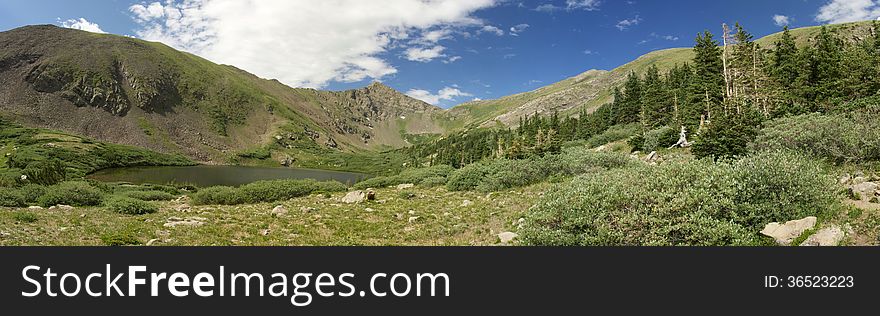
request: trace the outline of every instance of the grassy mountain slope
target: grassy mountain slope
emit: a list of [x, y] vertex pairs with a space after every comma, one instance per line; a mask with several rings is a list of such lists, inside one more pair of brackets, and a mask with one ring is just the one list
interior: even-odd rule
[[[627, 75], [633, 71], [642, 74], [652, 65], [657, 65], [662, 73], [677, 64], [691, 61], [693, 57], [692, 48], [673, 48], [648, 53], [631, 62], [610, 71], [590, 70], [579, 75], [532, 91], [491, 100], [464, 103], [449, 110], [450, 120], [456, 123], [454, 127], [478, 126], [489, 127], [499, 124], [508, 125], [515, 125], [520, 117], [537, 113], [549, 114], [556, 111], [562, 114], [575, 114], [582, 108], [592, 111], [602, 104], [612, 101], [613, 87], [622, 86]], [[858, 39], [870, 35], [870, 22], [856, 22], [828, 26], [843, 39]], [[808, 27], [790, 30], [799, 45], [805, 45], [820, 32], [821, 27]], [[756, 40], [763, 48], [772, 48], [782, 32]]]
[[[396, 148], [406, 145], [408, 135], [443, 132], [433, 118], [441, 109], [408, 97], [378, 83], [352, 91], [332, 92], [290, 88], [274, 80], [265, 80], [231, 66], [218, 65], [188, 53], [179, 52], [165, 45], [116, 35], [98, 34], [49, 26], [28, 26], [0, 33], [0, 115], [29, 126], [58, 129], [116, 143], [135, 145], [167, 153], [180, 153], [200, 161], [224, 163], [235, 154], [268, 144], [280, 138], [294, 139], [320, 150], [349, 152], [381, 148]], [[283, 149], [296, 151], [292, 146]]]

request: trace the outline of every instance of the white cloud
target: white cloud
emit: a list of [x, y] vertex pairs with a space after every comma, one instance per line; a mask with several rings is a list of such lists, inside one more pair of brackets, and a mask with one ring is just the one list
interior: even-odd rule
[[438, 105], [442, 101], [450, 101], [454, 100], [458, 97], [469, 97], [473, 96], [472, 94], [463, 92], [456, 88], [450, 87], [445, 87], [437, 92], [437, 94], [433, 94], [429, 91], [418, 89], [411, 89], [405, 94], [413, 98], [418, 99], [430, 104], [434, 105]]
[[492, 33], [498, 36], [502, 36], [506, 33], [505, 32], [499, 28], [491, 25], [484, 25], [480, 31], [481, 33], [483, 32]]
[[[162, 42], [173, 47], [194, 53], [218, 63], [230, 64], [266, 78], [275, 78], [294, 87], [322, 87], [331, 81], [354, 82], [370, 78], [377, 79], [396, 73], [397, 69], [384, 57], [388, 51], [397, 47], [417, 46], [412, 52], [406, 52], [404, 56], [423, 60], [435, 54], [442, 55], [442, 46], [433, 44], [450, 36], [449, 28], [483, 28], [484, 22], [472, 16], [475, 11], [495, 5], [497, 0], [387, 0], [383, 2], [355, 0], [271, 0], [249, 1], [227, 0], [168, 0], [161, 2], [134, 4], [129, 9], [135, 21], [142, 25], [136, 34], [143, 39]], [[400, 42], [412, 37], [418, 37], [408, 43]]]
[[675, 41], [679, 40], [679, 37], [674, 36], [670, 35], [666, 35], [661, 37], [664, 39], [670, 41]]
[[570, 9], [579, 9], [591, 11], [598, 10], [598, 6], [602, 3], [598, 0], [566, 0], [567, 8]]
[[790, 24], [791, 18], [787, 16], [783, 15], [776, 14], [772, 18], [775, 24], [776, 25], [780, 27], [786, 26]]
[[415, 47], [407, 49], [404, 53], [404, 58], [411, 61], [424, 62], [429, 62], [436, 58], [443, 57], [447, 56], [442, 53], [446, 48], [438, 45], [430, 48], [421, 48]]
[[840, 23], [867, 20], [880, 19], [880, 0], [831, 0], [820, 8], [815, 21], [826, 23]]
[[639, 24], [643, 20], [638, 15], [631, 19], [627, 19], [619, 21], [615, 26], [617, 28], [622, 31]]
[[445, 60], [443, 60], [444, 65], [445, 64], [450, 64], [462, 59], [462, 57], [460, 56], [452, 56]]
[[586, 55], [592, 55], [596, 53], [591, 50], [587, 49], [588, 50], [584, 50], [583, 53]]
[[96, 33], [107, 33], [102, 30], [98, 24], [89, 21], [84, 18], [80, 18], [78, 19], [69, 19], [64, 21], [58, 20], [58, 23], [65, 28], [76, 29]]
[[540, 12], [552, 12], [557, 11], [563, 9], [563, 8], [550, 3], [545, 3], [547, 4], [542, 4], [536, 7], [534, 10]]
[[513, 36], [518, 36], [520, 32], [521, 33], [523, 32], [531, 26], [528, 24], [523, 23], [512, 27], [510, 29], [510, 34]]

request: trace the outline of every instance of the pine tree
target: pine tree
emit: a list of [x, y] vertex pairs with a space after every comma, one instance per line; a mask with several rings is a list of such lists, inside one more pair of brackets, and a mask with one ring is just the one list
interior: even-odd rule
[[623, 103], [618, 105], [619, 115], [617, 124], [634, 123], [640, 121], [640, 118], [643, 92], [641, 80], [637, 74], [633, 70], [630, 74], [625, 85], [625, 91], [623, 95]]
[[642, 110], [641, 121], [647, 131], [656, 127], [665, 125], [669, 123], [670, 112], [669, 101], [664, 83], [660, 75], [657, 65], [653, 65], [647, 70], [643, 84]]
[[689, 101], [693, 104], [701, 104], [704, 108], [702, 115], [706, 119], [710, 119], [716, 113], [721, 112], [721, 106], [724, 99], [724, 91], [725, 83], [723, 73], [723, 64], [721, 56], [721, 50], [710, 31], [706, 31], [697, 35], [696, 42], [694, 49], [695, 54], [694, 61], [694, 78], [691, 85], [691, 97]]
[[800, 55], [794, 39], [790, 32], [788, 26], [785, 26], [781, 38], [776, 42], [776, 46], [773, 52], [773, 62], [771, 68], [770, 74], [773, 80], [774, 84], [779, 90], [778, 100], [774, 110], [775, 115], [778, 116], [798, 112], [793, 108], [797, 98], [794, 88], [800, 74], [802, 64], [800, 60]]
[[814, 75], [817, 101], [821, 103], [825, 103], [832, 99], [840, 96], [840, 90], [841, 49], [842, 43], [824, 25], [815, 40], [815, 53], [813, 56], [814, 68], [815, 72]]

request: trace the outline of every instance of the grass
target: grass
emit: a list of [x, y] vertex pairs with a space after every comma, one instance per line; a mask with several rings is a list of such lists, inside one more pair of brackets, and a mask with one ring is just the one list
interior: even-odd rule
[[[506, 231], [516, 231], [516, 221], [523, 216], [532, 203], [549, 185], [540, 184], [533, 186], [488, 195], [475, 192], [461, 192], [451, 193], [442, 188], [425, 189], [415, 188], [407, 189], [406, 198], [394, 188], [377, 189], [377, 201], [360, 204], [344, 204], [338, 201], [345, 193], [334, 193], [328, 198], [321, 193], [277, 203], [265, 203], [237, 206], [192, 206], [184, 209], [179, 201], [156, 202], [159, 208], [156, 213], [134, 216], [119, 214], [106, 207], [91, 207], [77, 208], [72, 211], [42, 210], [39, 221], [28, 223], [18, 221], [14, 217], [20, 210], [0, 207], [0, 231], [8, 234], [0, 238], [0, 245], [120, 245], [143, 244], [152, 239], [159, 239], [158, 245], [172, 246], [193, 245], [219, 246], [224, 245], [372, 245], [474, 246], [499, 244], [497, 234]], [[172, 217], [202, 219], [205, 225], [165, 227], [165, 223]], [[285, 215], [276, 216], [269, 213], [276, 205], [283, 205], [290, 211]], [[463, 208], [465, 199], [474, 204]], [[304, 206], [315, 209], [308, 212], [303, 211]]]

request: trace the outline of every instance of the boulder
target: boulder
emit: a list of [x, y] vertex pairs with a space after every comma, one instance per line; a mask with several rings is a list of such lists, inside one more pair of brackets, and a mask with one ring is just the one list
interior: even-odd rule
[[817, 217], [807, 217], [803, 219], [790, 221], [780, 224], [775, 222], [767, 224], [760, 234], [774, 238], [779, 245], [790, 245], [793, 240], [798, 237], [806, 231], [815, 227], [817, 221]]
[[659, 157], [657, 152], [655, 151], [653, 151], [649, 154], [648, 154], [644, 160], [646, 162], [655, 162]]
[[28, 209], [31, 210], [41, 210], [44, 208], [40, 206], [29, 206]]
[[173, 227], [182, 226], [196, 227], [204, 225], [204, 223], [207, 219], [199, 217], [192, 217], [184, 219], [176, 217], [168, 218], [167, 222], [163, 224], [164, 227], [173, 228]]
[[502, 244], [506, 244], [518, 237], [518, 234], [511, 232], [503, 232], [497, 235], [500, 240]]
[[271, 214], [276, 216], [283, 215], [287, 214], [288, 210], [282, 205], [277, 205], [271, 212]]
[[860, 194], [864, 198], [869, 198], [875, 195], [875, 192], [878, 188], [878, 184], [873, 182], [862, 182], [852, 186], [852, 190]]
[[53, 206], [48, 209], [50, 210], [54, 210], [69, 211], [74, 209], [75, 208], [69, 205], [58, 204], [60, 205]]
[[800, 246], [838, 246], [843, 240], [845, 236], [844, 231], [840, 227], [836, 225], [832, 225], [832, 226], [824, 228], [820, 230], [815, 234], [807, 238]]
[[367, 198], [367, 194], [362, 191], [358, 190], [356, 191], [349, 192], [343, 197], [342, 197], [340, 201], [344, 203], [352, 204], [356, 203], [360, 203], [366, 200]]
[[400, 184], [396, 186], [397, 190], [402, 190], [406, 189], [413, 188], [415, 185], [411, 183], [407, 183], [405, 184]]

